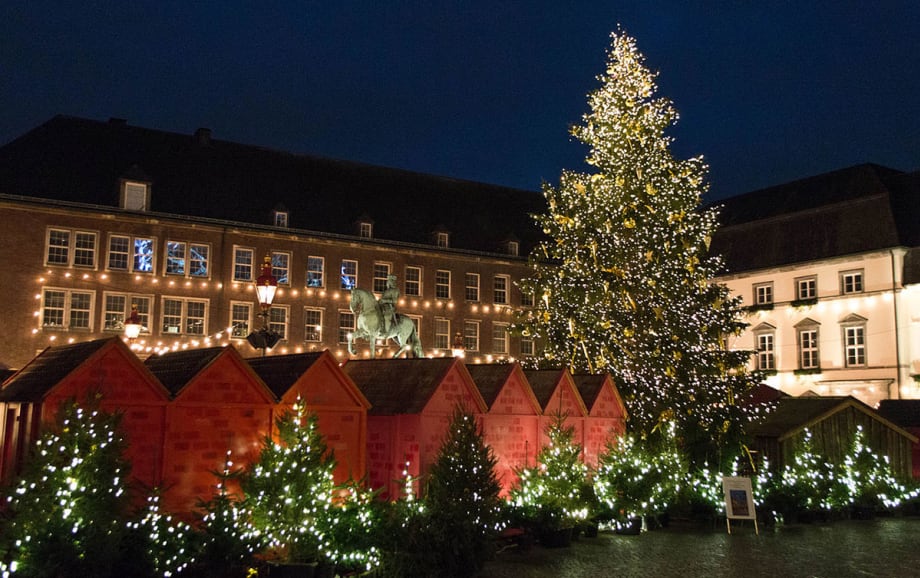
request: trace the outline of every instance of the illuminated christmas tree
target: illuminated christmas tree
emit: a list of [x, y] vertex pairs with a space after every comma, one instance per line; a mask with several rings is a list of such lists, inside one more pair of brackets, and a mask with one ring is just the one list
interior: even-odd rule
[[15, 576], [103, 576], [118, 575], [118, 565], [123, 560], [122, 550], [127, 547], [130, 531], [127, 522], [130, 512], [127, 479], [130, 467], [124, 456], [126, 441], [119, 429], [120, 416], [83, 408], [72, 402], [60, 406], [55, 426], [48, 429], [39, 439], [23, 474], [6, 497], [0, 524], [0, 575], [11, 570]]
[[748, 414], [734, 400], [754, 383], [744, 370], [750, 353], [728, 350], [725, 337], [742, 331], [740, 300], [730, 298], [725, 287], [709, 282], [721, 267], [721, 259], [708, 253], [709, 241], [718, 223], [714, 210], [699, 210], [708, 170], [702, 158], [674, 159], [670, 150], [672, 139], [664, 134], [679, 118], [670, 100], [656, 97], [655, 74], [647, 69], [632, 37], [614, 32], [605, 75], [600, 76], [601, 87], [589, 96], [590, 111], [571, 134], [591, 148], [586, 160], [591, 172], [563, 171], [558, 187], [544, 186], [549, 212], [536, 218], [549, 238], [532, 253], [533, 275], [522, 282], [522, 290], [535, 295], [535, 307], [516, 326], [544, 345], [543, 366], [566, 366], [577, 372], [609, 372], [614, 376], [629, 410], [631, 430], [643, 439], [654, 438], [665, 423], [674, 422], [683, 448], [694, 462], [722, 460], [722, 448], [739, 440]]

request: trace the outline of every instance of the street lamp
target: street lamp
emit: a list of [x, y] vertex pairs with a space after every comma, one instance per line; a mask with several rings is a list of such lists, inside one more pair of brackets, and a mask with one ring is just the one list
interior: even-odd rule
[[255, 285], [261, 311], [260, 315], [263, 319], [261, 328], [257, 331], [252, 332], [247, 336], [247, 340], [254, 348], [263, 350], [261, 355], [265, 355], [266, 350], [271, 349], [280, 340], [280, 336], [275, 332], [269, 330], [268, 325], [269, 313], [278, 285], [277, 279], [272, 274], [271, 256], [266, 255], [261, 270], [261, 274], [257, 279]]
[[143, 328], [136, 304], [132, 304], [131, 313], [124, 323], [124, 334], [126, 338], [132, 341], [138, 337]]

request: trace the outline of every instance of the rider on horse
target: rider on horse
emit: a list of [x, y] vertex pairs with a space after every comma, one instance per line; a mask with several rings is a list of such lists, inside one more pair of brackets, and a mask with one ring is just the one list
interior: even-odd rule
[[397, 287], [397, 279], [395, 275], [388, 275], [385, 289], [378, 301], [380, 318], [382, 322], [382, 326], [385, 334], [389, 334], [390, 330], [396, 323], [395, 311], [396, 309], [396, 303], [399, 297], [399, 291]]

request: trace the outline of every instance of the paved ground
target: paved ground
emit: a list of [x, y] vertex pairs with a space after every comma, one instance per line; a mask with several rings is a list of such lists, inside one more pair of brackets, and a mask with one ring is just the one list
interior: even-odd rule
[[752, 525], [734, 526], [732, 536], [726, 533], [725, 528], [697, 530], [669, 528], [656, 530], [636, 536], [626, 536], [603, 532], [596, 538], [579, 538], [570, 548], [547, 549], [536, 546], [527, 551], [508, 550], [500, 554], [479, 574], [479, 578], [530, 578], [633, 577], [641, 578], [694, 577], [739, 577], [838, 578], [861, 577], [893, 578], [920, 576], [920, 518], [904, 517], [857, 521], [839, 521], [827, 524], [793, 525], [763, 531], [756, 536]]

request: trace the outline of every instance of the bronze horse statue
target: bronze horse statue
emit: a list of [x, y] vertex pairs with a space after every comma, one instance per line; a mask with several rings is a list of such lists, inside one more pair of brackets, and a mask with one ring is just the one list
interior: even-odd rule
[[423, 357], [422, 347], [413, 320], [407, 316], [399, 314], [395, 314], [395, 323], [391, 324], [389, 331], [384, 330], [383, 318], [379, 310], [379, 303], [372, 293], [362, 289], [354, 288], [351, 293], [350, 309], [356, 318], [355, 331], [348, 335], [348, 348], [349, 354], [354, 355], [353, 341], [358, 338], [370, 341], [370, 357], [375, 359], [376, 347], [376, 340], [381, 339], [385, 341], [393, 338], [399, 346], [394, 358], [406, 351], [418, 358]]

